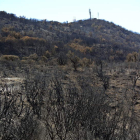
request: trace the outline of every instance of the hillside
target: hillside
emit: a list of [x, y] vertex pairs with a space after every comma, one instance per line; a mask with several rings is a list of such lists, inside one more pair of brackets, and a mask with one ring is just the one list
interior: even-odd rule
[[40, 21], [35, 19], [27, 19], [24, 17], [17, 17], [13, 14], [9, 14], [2, 11], [0, 13], [0, 140], [94, 140], [140, 140], [140, 65], [140, 35], [129, 31], [121, 27], [107, 21], [95, 19], [89, 20], [81, 20], [76, 22], [66, 23], [61, 23], [54, 21], [48, 21], [44, 20]]
[[58, 53], [63, 52], [68, 53], [69, 49], [77, 55], [77, 56], [82, 58], [85, 57], [92, 59], [98, 58], [100, 59], [104, 59], [108, 61], [113, 61], [111, 60], [120, 61], [125, 60], [127, 54], [134, 51], [138, 51], [140, 48], [140, 35], [127, 30], [121, 27], [109, 22], [102, 20], [95, 19], [89, 20], [80, 20], [75, 22], [67, 23], [62, 23], [55, 21], [51, 21], [41, 20], [41, 21], [34, 19], [27, 19], [24, 17], [17, 17], [13, 14], [9, 14], [1, 10], [0, 15], [0, 47], [1, 45], [0, 54], [10, 54], [17, 55], [21, 57], [25, 56], [29, 56], [31, 54], [35, 53], [38, 55], [42, 55], [44, 51], [51, 51], [54, 49], [54, 45], [58, 47]]

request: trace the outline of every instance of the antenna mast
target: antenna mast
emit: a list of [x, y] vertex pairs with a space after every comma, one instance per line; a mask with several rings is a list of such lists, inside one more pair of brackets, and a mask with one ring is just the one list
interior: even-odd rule
[[90, 21], [91, 19], [91, 9], [89, 9]]
[[98, 20], [99, 18], [99, 11], [98, 13]]

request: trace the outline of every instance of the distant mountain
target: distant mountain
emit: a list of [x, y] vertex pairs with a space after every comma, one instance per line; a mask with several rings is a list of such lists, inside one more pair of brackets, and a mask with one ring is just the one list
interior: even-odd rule
[[114, 60], [116, 61], [125, 60], [127, 54], [134, 51], [139, 51], [140, 47], [140, 34], [134, 33], [112, 23], [104, 20], [95, 19], [89, 20], [80, 20], [75, 22], [67, 23], [62, 23], [55, 21], [51, 21], [31, 19], [27, 19], [24, 17], [17, 17], [13, 14], [9, 14], [1, 10], [0, 15], [0, 54], [12, 54], [20, 56], [20, 57], [27, 56], [33, 53], [37, 53], [38, 55], [42, 55], [45, 50], [53, 51], [54, 46], [58, 46], [58, 53], [62, 52], [62, 51], [66, 53], [70, 50], [80, 57], [86, 57], [94, 59], [96, 58], [108, 60], [109, 61]]

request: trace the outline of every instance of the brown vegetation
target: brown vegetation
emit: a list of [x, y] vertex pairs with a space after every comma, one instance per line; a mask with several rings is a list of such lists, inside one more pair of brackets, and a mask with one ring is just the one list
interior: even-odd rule
[[28, 20], [24, 17], [19, 18], [12, 14], [1, 11], [0, 16], [0, 78], [0, 140], [87, 140], [140, 140], [140, 112], [140, 70], [139, 53], [138, 53], [140, 41], [139, 35], [126, 30], [112, 23], [96, 19], [75, 21], [71, 23], [61, 23], [54, 21], [50, 22], [46, 20], [39, 21], [35, 19]]

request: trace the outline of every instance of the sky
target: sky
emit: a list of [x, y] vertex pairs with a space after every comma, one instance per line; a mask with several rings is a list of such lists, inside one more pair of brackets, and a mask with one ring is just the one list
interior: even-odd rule
[[98, 18], [98, 12], [99, 14], [99, 19], [104, 19], [104, 20], [112, 22], [125, 28], [131, 31], [135, 32], [140, 33], [140, 0], [69, 0], [71, 1], [63, 0], [0, 0], [0, 11], [5, 11], [8, 13], [12, 13], [16, 15], [17, 16], [24, 16], [27, 18], [44, 19], [62, 22], [66, 22], [66, 21], [70, 22], [74, 21], [74, 19], [78, 20], [83, 19], [87, 19], [90, 17], [89, 14], [89, 9], [91, 9], [91, 12], [92, 18]]

